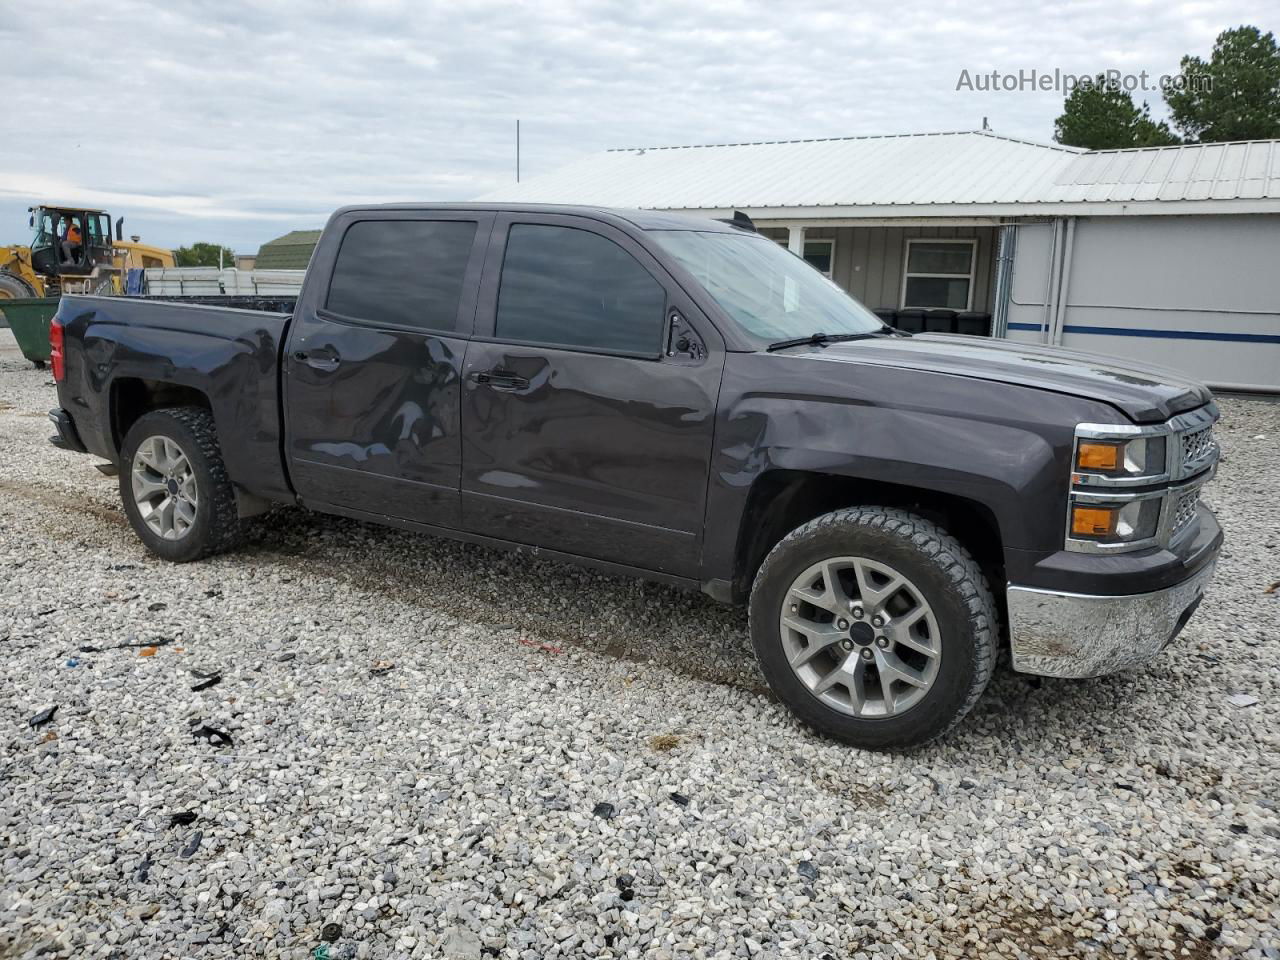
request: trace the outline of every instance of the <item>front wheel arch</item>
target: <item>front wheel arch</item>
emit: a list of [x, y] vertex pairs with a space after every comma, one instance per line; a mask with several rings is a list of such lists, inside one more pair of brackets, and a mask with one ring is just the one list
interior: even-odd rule
[[734, 558], [734, 572], [731, 598], [735, 603], [747, 600], [756, 575], [771, 550], [792, 531], [811, 520], [835, 511], [868, 504], [905, 510], [930, 521], [958, 540], [974, 557], [991, 583], [1001, 584], [1005, 581], [1003, 539], [998, 519], [989, 506], [975, 500], [927, 488], [838, 474], [775, 469], [760, 475], [751, 486], [740, 522]]

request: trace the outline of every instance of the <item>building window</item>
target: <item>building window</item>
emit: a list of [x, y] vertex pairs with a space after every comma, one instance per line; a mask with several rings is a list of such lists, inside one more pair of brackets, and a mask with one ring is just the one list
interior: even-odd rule
[[922, 239], [908, 239], [901, 302], [903, 308], [937, 308], [963, 311], [971, 309], [976, 239], [952, 240]]
[[[803, 259], [830, 279], [832, 275], [832, 267], [834, 260], [835, 239], [804, 239], [803, 244]], [[785, 233], [768, 237], [789, 250], [789, 236]]]
[[834, 259], [834, 239], [805, 239], [803, 246], [804, 251], [803, 258], [825, 276], [831, 278]]

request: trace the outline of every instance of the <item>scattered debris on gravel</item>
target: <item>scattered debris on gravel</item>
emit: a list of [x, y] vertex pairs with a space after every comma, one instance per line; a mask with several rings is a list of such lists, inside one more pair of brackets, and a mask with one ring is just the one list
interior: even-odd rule
[[260, 519], [244, 551], [181, 567], [148, 556], [126, 525], [113, 479], [47, 443], [53, 384], [18, 357], [8, 330], [0, 334], [0, 956], [375, 958], [719, 957], [1280, 957], [1280, 591], [1266, 592], [1280, 577], [1280, 445], [1258, 437], [1280, 437], [1280, 403], [1225, 397], [1220, 437], [1228, 458], [1208, 493], [1229, 536], [1214, 585], [1187, 632], [1148, 669], [1089, 682], [1042, 681], [1002, 672], [968, 720], [944, 741], [908, 754], [867, 754], [815, 738], [767, 695], [752, 659], [743, 614], [698, 596], [542, 561], [286, 509]]

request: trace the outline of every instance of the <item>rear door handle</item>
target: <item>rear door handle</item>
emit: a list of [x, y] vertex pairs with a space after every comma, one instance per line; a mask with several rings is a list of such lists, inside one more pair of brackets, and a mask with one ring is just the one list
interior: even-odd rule
[[306, 364], [315, 369], [326, 371], [332, 371], [340, 365], [340, 355], [332, 347], [326, 346], [312, 350], [298, 350], [293, 353], [293, 359], [298, 362]]
[[529, 386], [529, 379], [498, 369], [488, 371], [471, 373], [470, 378], [475, 384], [486, 385], [496, 390], [516, 390]]

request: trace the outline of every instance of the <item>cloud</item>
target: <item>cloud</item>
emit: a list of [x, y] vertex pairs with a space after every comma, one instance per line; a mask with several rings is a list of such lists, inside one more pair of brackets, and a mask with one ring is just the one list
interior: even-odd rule
[[[288, 228], [319, 225], [331, 209], [348, 201], [465, 199], [499, 188], [514, 176], [514, 120], [522, 119], [522, 171], [533, 176], [605, 147], [972, 129], [986, 116], [998, 132], [1048, 140], [1061, 94], [956, 92], [959, 71], [1038, 69], [1090, 73], [1109, 68], [1172, 74], [1184, 53], [1206, 54], [1216, 31], [1248, 21], [1267, 27], [1260, 3], [1186, 4], [1187, 11], [1128, 0], [1086, 0], [1076, 3], [923, 3], [895, 0], [771, 3], [607, 0], [443, 3], [163, 2], [116, 0], [103, 8], [56, 0], [10, 6], [0, 21], [0, 62], [6, 82], [6, 139], [0, 162], [0, 237], [8, 237], [25, 205], [55, 195], [109, 208], [154, 242], [173, 245], [213, 239], [247, 251]], [[1148, 95], [1157, 116], [1163, 111], [1155, 93]]]

